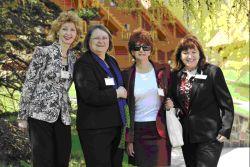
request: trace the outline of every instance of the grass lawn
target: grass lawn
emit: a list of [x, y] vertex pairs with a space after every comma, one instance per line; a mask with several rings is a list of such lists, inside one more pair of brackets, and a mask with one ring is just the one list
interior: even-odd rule
[[83, 158], [83, 154], [82, 152], [80, 143], [78, 135], [76, 129], [76, 115], [72, 114], [71, 116], [72, 120], [71, 133], [72, 145], [71, 154], [70, 167], [77, 167], [84, 166], [85, 163]]
[[[234, 100], [238, 100], [248, 102], [249, 104], [249, 70], [242, 70], [237, 72], [235, 69], [223, 69], [223, 73], [227, 82], [228, 87], [231, 94]], [[249, 116], [249, 109], [243, 108], [239, 105], [235, 103], [234, 106], [236, 114], [237, 113], [239, 113], [246, 116]]]
[[[229, 83], [228, 84], [228, 88], [234, 100], [238, 100], [242, 101], [250, 103], [249, 102], [249, 87], [241, 86], [240, 86], [237, 84], [231, 82]], [[239, 104], [235, 103], [234, 104], [234, 109], [236, 113], [239, 113], [248, 117], [249, 117], [249, 106], [248, 109], [244, 108], [242, 108]]]
[[249, 103], [249, 87], [246, 87], [240, 86], [236, 84], [232, 83], [228, 83], [228, 88], [233, 98], [236, 99], [243, 101], [248, 101]]
[[74, 83], [73, 83], [70, 88], [69, 93], [70, 98], [75, 98], [76, 100], [76, 94], [75, 87]]
[[[249, 104], [249, 87], [245, 87], [241, 86], [238, 85], [233, 83], [229, 83], [228, 86], [228, 88], [234, 100], [238, 100], [248, 102]], [[234, 103], [234, 109], [236, 113], [239, 113], [248, 117], [249, 115], [249, 106], [248, 109], [244, 108], [242, 108], [239, 104], [235, 103]]]

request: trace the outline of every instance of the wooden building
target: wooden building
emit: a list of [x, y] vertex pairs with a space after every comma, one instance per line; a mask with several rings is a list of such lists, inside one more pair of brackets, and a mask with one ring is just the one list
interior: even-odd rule
[[[185, 28], [180, 22], [179, 20], [174, 17], [166, 7], [162, 7], [158, 9], [151, 9], [151, 11], [145, 9], [138, 3], [134, 9], [123, 8], [119, 7], [114, 3], [103, 0], [51, 0], [58, 5], [64, 10], [68, 10], [73, 8], [79, 10], [85, 7], [95, 7], [99, 8], [99, 13], [101, 17], [95, 20], [90, 22], [89, 24], [93, 24], [100, 23], [105, 25], [111, 32], [113, 36], [114, 48], [111, 52], [111, 55], [115, 56], [121, 68], [126, 68], [132, 64], [132, 58], [128, 51], [128, 40], [132, 31], [135, 29], [140, 27], [150, 31], [154, 40], [154, 52], [152, 56], [152, 60], [160, 64], [166, 63], [170, 60], [176, 46], [179, 40], [187, 34], [189, 33]], [[84, 31], [88, 25], [85, 22]], [[122, 3], [122, 0], [117, 0], [118, 3]]]

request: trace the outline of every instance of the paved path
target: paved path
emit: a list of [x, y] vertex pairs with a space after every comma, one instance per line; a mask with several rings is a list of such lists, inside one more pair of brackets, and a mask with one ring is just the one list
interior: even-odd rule
[[237, 148], [233, 148], [235, 149], [229, 148], [224, 148], [222, 154], [222, 155], [219, 161], [218, 166], [219, 167], [249, 167], [249, 147], [241, 147]]
[[[237, 148], [223, 148], [223, 150], [217, 167], [249, 167], [249, 147], [241, 147]], [[172, 163], [171, 167], [185, 167], [184, 161], [183, 159], [182, 152], [180, 148], [174, 148], [172, 152]]]

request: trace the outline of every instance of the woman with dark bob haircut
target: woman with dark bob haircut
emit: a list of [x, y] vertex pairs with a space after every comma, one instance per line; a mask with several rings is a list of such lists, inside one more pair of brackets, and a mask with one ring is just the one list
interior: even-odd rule
[[94, 25], [89, 29], [84, 41], [84, 45], [86, 50], [77, 61], [74, 70], [74, 80], [77, 96], [77, 101], [78, 105], [76, 125], [84, 155], [87, 167], [117, 167], [122, 165], [122, 153], [118, 154], [118, 147], [121, 137], [121, 129], [126, 124], [125, 113], [125, 109], [127, 94], [127, 92], [123, 85], [123, 79], [118, 65], [115, 59], [106, 53], [112, 49], [112, 36], [108, 29], [102, 25]]
[[[182, 149], [185, 161], [187, 167], [216, 167], [223, 147], [223, 143], [227, 138], [229, 139], [232, 127], [234, 115], [234, 111], [232, 98], [228, 89], [222, 72], [220, 68], [214, 65], [207, 63], [202, 47], [195, 36], [189, 35], [181, 39], [176, 49], [175, 56], [175, 65], [174, 70], [171, 76], [172, 78], [171, 98], [174, 102], [174, 106], [178, 111], [178, 115], [183, 128], [184, 145]], [[166, 104], [166, 108], [170, 106]]]
[[127, 152], [129, 156], [129, 163], [141, 167], [166, 166], [170, 165], [171, 154], [171, 149], [167, 134], [165, 118], [165, 104], [170, 75], [170, 68], [168, 65], [156, 66], [156, 64], [149, 59], [153, 51], [153, 40], [149, 32], [142, 29], [137, 29], [131, 34], [128, 45], [130, 53], [136, 61], [128, 70], [124, 71], [124, 79], [128, 94], [128, 103], [130, 115], [130, 125], [126, 132]]

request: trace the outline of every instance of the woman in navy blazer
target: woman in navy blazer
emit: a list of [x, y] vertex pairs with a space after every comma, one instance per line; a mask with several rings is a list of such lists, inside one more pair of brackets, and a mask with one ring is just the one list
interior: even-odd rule
[[181, 40], [176, 49], [175, 56], [175, 65], [174, 70], [171, 76], [172, 78], [172, 83], [171, 94], [174, 105], [179, 110], [178, 115], [183, 128], [184, 145], [182, 149], [185, 161], [187, 167], [216, 167], [222, 150], [223, 143], [227, 137], [229, 139], [232, 127], [234, 115], [234, 111], [232, 98], [228, 89], [222, 72], [220, 68], [214, 65], [207, 63], [203, 50], [196, 37], [189, 35]]
[[75, 64], [74, 75], [74, 81], [76, 89], [78, 106], [76, 124], [87, 167], [118, 167], [122, 166], [122, 150], [118, 151], [118, 147], [121, 137], [121, 128], [126, 124], [124, 107], [125, 105], [125, 99], [127, 96], [127, 92], [123, 86], [123, 82], [118, 64], [114, 58], [106, 53], [111, 50], [113, 46], [112, 41], [112, 36], [109, 30], [104, 25], [94, 25], [89, 30], [84, 41], [86, 52], [82, 54]]

